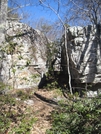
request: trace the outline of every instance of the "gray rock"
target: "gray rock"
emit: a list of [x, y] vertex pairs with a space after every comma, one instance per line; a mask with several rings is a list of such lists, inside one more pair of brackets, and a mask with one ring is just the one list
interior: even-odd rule
[[[101, 25], [96, 26], [90, 25], [86, 27], [71, 27], [67, 29], [67, 45], [70, 62], [70, 68], [72, 79], [77, 80], [77, 79], [81, 81], [81, 83], [101, 83], [101, 46], [101, 36], [100, 38], [101, 30]], [[67, 63], [65, 51], [65, 47], [63, 44], [62, 49], [62, 55], [61, 59], [62, 67], [64, 72], [67, 72]]]
[[34, 101], [32, 100], [27, 100], [23, 102], [26, 103], [28, 105], [33, 105], [34, 103]]
[[96, 97], [98, 95], [97, 91], [88, 91], [87, 93], [87, 97]]
[[101, 88], [99, 88], [98, 91], [98, 95], [101, 95]]
[[4, 43], [1, 48], [1, 51], [3, 51], [2, 61], [0, 63], [0, 78], [4, 83], [8, 85], [12, 88], [18, 89], [27, 88], [37, 87], [41, 79], [41, 74], [42, 72], [45, 73], [47, 69], [46, 67], [47, 55], [47, 47], [48, 41], [46, 37], [40, 31], [32, 29], [32, 28], [25, 24], [17, 22], [8, 22], [7, 24], [7, 28], [5, 38], [6, 39]]

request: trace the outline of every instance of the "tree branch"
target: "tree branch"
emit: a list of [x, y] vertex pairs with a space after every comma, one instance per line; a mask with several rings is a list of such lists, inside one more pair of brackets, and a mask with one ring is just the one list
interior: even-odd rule
[[[69, 64], [70, 61], [69, 56], [67, 49], [68, 49], [67, 46], [68, 46], [67, 39], [67, 27], [66, 27], [64, 22], [62, 20], [60, 16], [58, 11], [57, 11], [48, 4], [49, 5], [45, 4], [42, 0], [39, 0], [41, 4], [47, 8], [51, 9], [57, 16], [64, 28], [65, 34], [64, 32], [65, 36], [65, 47], [66, 55], [67, 63], [67, 67], [69, 78], [69, 83], [70, 93], [73, 94], [72, 90], [71, 81], [70, 67]], [[59, 4], [59, 0], [58, 0], [58, 2]]]
[[79, 6], [78, 7], [78, 3], [77, 5], [73, 0], [70, 0], [76, 7], [87, 12], [90, 10], [87, 10]]

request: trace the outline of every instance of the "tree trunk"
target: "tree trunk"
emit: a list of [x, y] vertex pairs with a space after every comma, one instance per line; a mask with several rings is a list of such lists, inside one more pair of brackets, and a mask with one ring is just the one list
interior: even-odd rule
[[3, 73], [1, 73], [3, 69], [3, 55], [2, 46], [4, 46], [3, 42], [5, 41], [5, 37], [6, 27], [7, 13], [7, 0], [0, 0], [0, 82], [5, 82], [3, 81], [4, 79], [3, 80], [4, 75], [1, 74]]
[[2, 43], [4, 40], [5, 34], [4, 36], [6, 28], [7, 12], [7, 1], [9, 0], [0, 0], [0, 45], [1, 47]]

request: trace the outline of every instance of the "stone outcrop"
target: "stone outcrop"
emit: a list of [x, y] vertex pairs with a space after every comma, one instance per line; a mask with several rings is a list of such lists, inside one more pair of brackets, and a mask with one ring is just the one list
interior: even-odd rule
[[[69, 27], [67, 30], [67, 43], [68, 51], [70, 62], [70, 70], [72, 78], [73, 79], [78, 81], [78, 80], [82, 83], [101, 83], [101, 25], [93, 26], [90, 25], [86, 27]], [[67, 71], [67, 63], [65, 50], [64, 43], [62, 43], [62, 56], [61, 60], [63, 71]]]
[[41, 75], [46, 72], [47, 50], [47, 43], [48, 43], [47, 39], [40, 31], [36, 30], [33, 29], [25, 24], [16, 22], [8, 22], [7, 25], [6, 29], [5, 41], [4, 41], [2, 46], [0, 49], [1, 62], [0, 63], [0, 78], [3, 83], [5, 83], [11, 87], [9, 88], [14, 88], [18, 89], [25, 88], [31, 88], [37, 86], [38, 86], [39, 83], [41, 79]]

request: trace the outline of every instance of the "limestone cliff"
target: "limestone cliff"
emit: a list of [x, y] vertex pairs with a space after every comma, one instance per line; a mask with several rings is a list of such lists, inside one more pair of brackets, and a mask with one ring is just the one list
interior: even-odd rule
[[[70, 69], [72, 77], [72, 79], [79, 80], [83, 83], [101, 83], [101, 25], [93, 26], [90, 25], [86, 27], [69, 27], [67, 30], [67, 44], [70, 61]], [[64, 43], [62, 45], [62, 56], [61, 60], [63, 71], [67, 71], [67, 67], [66, 56], [65, 52]]]
[[25, 24], [16, 22], [7, 22], [5, 38], [5, 42], [4, 40], [2, 47], [0, 49], [1, 54], [0, 71], [0, 78], [3, 83], [5, 83], [11, 87], [18, 89], [19, 88], [29, 88], [37, 86], [40, 81], [41, 77], [41, 73], [42, 74], [46, 72], [47, 51], [47, 43], [48, 43], [47, 39], [40, 31], [36, 30], [33, 29]]

